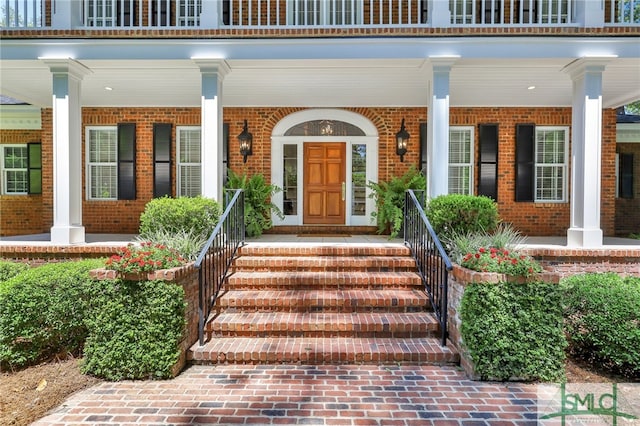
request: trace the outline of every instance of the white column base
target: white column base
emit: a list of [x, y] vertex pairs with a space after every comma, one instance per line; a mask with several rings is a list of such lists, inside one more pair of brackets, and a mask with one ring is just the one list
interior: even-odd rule
[[59, 244], [63, 245], [85, 243], [85, 228], [82, 226], [54, 226], [50, 229], [51, 237], [51, 242], [55, 244]]
[[567, 232], [567, 247], [602, 247], [603, 243], [603, 233], [601, 229], [569, 228]]

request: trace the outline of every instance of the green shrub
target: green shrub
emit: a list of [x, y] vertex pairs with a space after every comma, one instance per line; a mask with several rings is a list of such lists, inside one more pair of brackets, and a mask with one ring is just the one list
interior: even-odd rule
[[79, 354], [87, 335], [87, 329], [84, 322], [95, 304], [96, 289], [94, 281], [89, 277], [88, 271], [103, 266], [103, 260], [94, 259], [75, 262], [70, 262], [45, 265], [27, 270], [6, 281], [7, 285], [5, 292], [0, 294], [0, 366], [14, 368], [33, 364], [60, 353]]
[[440, 239], [446, 240], [457, 234], [477, 233], [482, 232], [491, 233], [496, 229], [499, 219], [497, 208], [497, 204], [490, 198], [482, 196], [475, 196], [455, 194], [437, 196], [428, 203], [426, 213], [429, 220], [434, 230]]
[[404, 216], [405, 193], [409, 189], [426, 191], [426, 177], [413, 165], [406, 173], [399, 177], [392, 177], [390, 181], [369, 182], [368, 186], [372, 191], [370, 197], [376, 200], [377, 211], [373, 212], [372, 216], [377, 219], [378, 233], [384, 233], [389, 231], [391, 238], [397, 237], [402, 227]]
[[566, 340], [563, 333], [562, 318], [561, 291], [557, 285], [537, 282], [524, 284], [504, 283], [491, 284], [485, 283], [475, 283], [467, 287], [460, 306], [461, 328], [461, 336], [475, 366], [476, 372], [483, 380], [507, 380], [511, 379], [553, 381], [562, 379], [564, 375], [564, 368]]
[[612, 273], [606, 274], [588, 274], [566, 278], [562, 283], [565, 293], [565, 327], [570, 343], [570, 354], [583, 359], [592, 364], [629, 377], [640, 378], [640, 278], [624, 278]]
[[265, 230], [270, 229], [273, 225], [271, 214], [274, 213], [281, 218], [285, 218], [278, 206], [271, 202], [271, 197], [282, 189], [272, 184], [267, 184], [263, 174], [255, 174], [249, 178], [246, 174], [239, 175], [228, 169], [228, 179], [226, 187], [229, 189], [240, 189], [244, 190], [244, 214], [246, 235], [250, 237], [256, 237], [261, 235]]
[[170, 241], [157, 241], [159, 235], [169, 235], [187, 233], [202, 238], [206, 241], [219, 221], [221, 210], [220, 204], [214, 200], [198, 196], [196, 197], [182, 197], [174, 198], [164, 197], [151, 200], [146, 206], [140, 218], [140, 238], [147, 241], [169, 245]]
[[31, 267], [27, 264], [9, 261], [0, 260], [0, 282], [5, 281], [9, 279], [30, 268]]
[[183, 289], [178, 285], [161, 281], [147, 281], [139, 282], [114, 280], [116, 281], [103, 281], [105, 290], [100, 309], [87, 321], [90, 334], [86, 342], [84, 350], [85, 361], [82, 367], [83, 372], [110, 380], [162, 378], [171, 377], [171, 369], [178, 359], [180, 354], [179, 344], [185, 324], [185, 312], [186, 306]]

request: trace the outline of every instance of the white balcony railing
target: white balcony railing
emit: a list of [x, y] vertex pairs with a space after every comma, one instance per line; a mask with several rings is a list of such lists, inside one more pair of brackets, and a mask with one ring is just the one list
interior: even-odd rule
[[36, 28], [44, 26], [43, 15], [44, 17], [43, 0], [0, 0], [0, 27], [7, 28]]
[[[504, 26], [592, 26], [594, 21], [601, 25], [640, 26], [640, 0], [382, 0], [83, 0], [72, 2], [66, 0], [55, 2], [43, 0], [0, 0], [0, 28], [58, 28], [62, 29], [123, 28], [227, 28], [242, 29], [265, 28], [366, 28]], [[585, 22], [575, 22], [578, 16]], [[583, 18], [595, 14], [595, 18]]]

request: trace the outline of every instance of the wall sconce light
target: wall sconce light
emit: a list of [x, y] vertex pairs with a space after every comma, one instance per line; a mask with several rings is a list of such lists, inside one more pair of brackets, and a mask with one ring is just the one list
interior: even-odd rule
[[410, 134], [406, 131], [405, 126], [405, 120], [403, 117], [400, 130], [396, 135], [396, 152], [400, 157], [400, 161], [403, 162], [403, 156], [407, 153], [408, 139], [410, 138]]
[[243, 161], [245, 164], [247, 160], [247, 156], [252, 155], [252, 134], [248, 130], [247, 126], [247, 121], [245, 118], [243, 129], [238, 138], [240, 146], [240, 152], [243, 157]]

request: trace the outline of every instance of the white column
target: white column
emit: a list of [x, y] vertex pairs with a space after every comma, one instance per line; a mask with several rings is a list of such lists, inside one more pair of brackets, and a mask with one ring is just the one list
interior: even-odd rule
[[202, 7], [200, 17], [200, 28], [207, 29], [218, 29], [221, 25], [221, 9], [222, 2], [218, 2], [214, 0], [202, 0]]
[[216, 200], [221, 203], [223, 202], [223, 113], [221, 98], [222, 94], [222, 82], [225, 75], [229, 73], [229, 68], [225, 61], [220, 59], [194, 59], [195, 63], [199, 66], [202, 78], [201, 97], [201, 175], [202, 195]]
[[571, 77], [573, 84], [571, 161], [571, 174], [570, 227], [567, 232], [567, 245], [573, 247], [597, 247], [603, 244], [603, 233], [600, 226], [602, 128], [602, 74], [606, 64], [611, 58], [581, 58], [568, 65], [565, 70]]
[[429, 86], [428, 114], [427, 131], [428, 136], [427, 141], [427, 166], [428, 170], [427, 181], [427, 191], [429, 198], [431, 198], [448, 193], [449, 133], [449, 77], [452, 65], [459, 58], [455, 57], [440, 57], [438, 58], [428, 58], [431, 65], [431, 72]]
[[575, 22], [583, 27], [590, 28], [600, 28], [604, 27], [604, 21], [605, 17], [604, 8], [605, 2], [601, 1], [584, 0], [575, 2]]
[[51, 27], [54, 29], [71, 29], [82, 26], [82, 0], [68, 0], [64, 1], [54, 1], [51, 10]]
[[446, 28], [451, 26], [451, 13], [449, 7], [450, 2], [441, 0], [431, 0], [428, 4], [428, 21], [430, 26], [440, 28]]
[[73, 59], [44, 59], [43, 62], [48, 65], [53, 76], [53, 223], [51, 230], [51, 242], [58, 244], [72, 244], [85, 242], [85, 230], [82, 224], [82, 159], [81, 130], [82, 126], [81, 111], [81, 79], [91, 71]]

